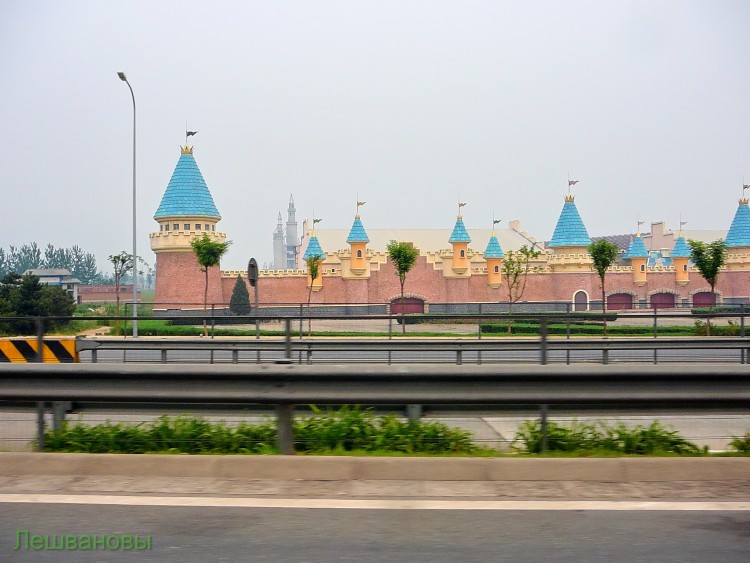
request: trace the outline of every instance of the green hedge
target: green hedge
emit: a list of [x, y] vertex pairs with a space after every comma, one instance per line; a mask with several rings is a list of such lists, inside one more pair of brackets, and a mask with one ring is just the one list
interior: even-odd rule
[[[48, 431], [45, 435], [45, 451], [61, 452], [108, 453], [176, 453], [199, 454], [262, 454], [277, 453], [277, 430], [275, 421], [254, 425], [243, 423], [230, 427], [224, 422], [211, 422], [195, 417], [181, 417], [171, 418], [164, 416], [151, 423], [129, 424], [106, 423], [94, 426], [65, 422], [60, 431]], [[405, 422], [393, 416], [375, 416], [371, 410], [354, 407], [343, 407], [336, 410], [316, 411], [312, 417], [295, 417], [293, 428], [295, 450], [302, 453], [321, 454], [353, 451], [395, 453], [461, 454], [474, 454], [492, 451], [474, 444], [468, 431], [449, 427], [437, 422]]]
[[[609, 336], [652, 336], [654, 331], [653, 326], [642, 325], [632, 326], [610, 325], [607, 330]], [[603, 335], [603, 324], [597, 323], [570, 323], [570, 336]], [[539, 323], [521, 322], [513, 322], [511, 326], [511, 335], [539, 335]], [[663, 326], [657, 328], [657, 335], [695, 335], [695, 328], [691, 326]], [[508, 334], [508, 322], [481, 324], [481, 333], [486, 334]], [[548, 325], [548, 335], [567, 335], [567, 325], [555, 323]]]

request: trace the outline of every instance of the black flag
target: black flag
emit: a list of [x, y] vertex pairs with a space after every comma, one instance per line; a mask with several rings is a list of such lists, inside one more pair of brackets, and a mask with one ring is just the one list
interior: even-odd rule
[[192, 136], [198, 133], [198, 131], [186, 131], [186, 137]]

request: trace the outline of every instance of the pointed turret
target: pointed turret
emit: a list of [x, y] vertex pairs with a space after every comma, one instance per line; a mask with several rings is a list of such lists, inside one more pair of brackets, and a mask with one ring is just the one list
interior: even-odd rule
[[646, 283], [646, 265], [649, 255], [642, 238], [640, 231], [639, 231], [623, 256], [623, 260], [629, 260], [633, 269], [633, 280], [635, 284], [641, 286]]
[[750, 247], [750, 209], [748, 206], [748, 199], [744, 197], [739, 200], [739, 204], [727, 235], [725, 242], [729, 248], [740, 247]]
[[[312, 287], [312, 291], [319, 291], [322, 287], [323, 283], [322, 278], [322, 266], [325, 259], [325, 254], [322, 249], [314, 229], [313, 228], [308, 244], [307, 248], [303, 257], [305, 261], [312, 258], [319, 258], [320, 260], [319, 272], [317, 277], [313, 280], [309, 271], [308, 270], [307, 283], [308, 288]], [[318, 220], [314, 220], [314, 224]]]
[[502, 283], [502, 263], [504, 258], [504, 254], [497, 238], [494, 230], [493, 230], [484, 254], [487, 265], [488, 279], [488, 286], [495, 288], [499, 287]]
[[573, 194], [568, 194], [565, 198], [565, 202], [557, 223], [555, 229], [553, 236], [548, 246], [555, 249], [555, 252], [571, 254], [583, 253], [587, 252], [587, 248], [592, 243], [575, 204]]
[[680, 233], [680, 234], [676, 240], [674, 247], [671, 253], [671, 257], [675, 268], [676, 282], [680, 285], [686, 285], [689, 281], [689, 277], [688, 264], [690, 256], [690, 249], [685, 239]]
[[[222, 242], [226, 241], [226, 234], [215, 230], [221, 217], [214, 203], [213, 198], [194, 158], [192, 146], [181, 146], [181, 154], [154, 217], [160, 227], [159, 231], [150, 234], [151, 247], [156, 255], [157, 271], [155, 301], [168, 306], [178, 304], [195, 305], [203, 302], [202, 290], [194, 295], [187, 295], [183, 288], [189, 286], [198, 288], [203, 287], [204, 279], [190, 244], [192, 240], [206, 234], [213, 240]], [[209, 270], [208, 303], [221, 303], [225, 301], [222, 292], [219, 267]], [[189, 280], [196, 278], [194, 284]], [[178, 278], [181, 283], [174, 283]]]
[[460, 209], [464, 204], [459, 204], [459, 211], [455, 225], [449, 240], [453, 247], [452, 270], [457, 274], [464, 274], [469, 270], [468, 249], [468, 244], [472, 241], [464, 225]]
[[296, 211], [292, 193], [291, 193], [287, 211], [288, 215], [286, 226], [285, 245], [285, 251], [286, 255], [285, 259], [286, 263], [286, 268], [292, 269], [297, 267], [297, 255], [299, 244], [297, 229], [298, 224], [296, 220]]
[[351, 260], [350, 271], [357, 276], [361, 276], [369, 273], [369, 264], [366, 254], [366, 245], [370, 242], [360, 218], [359, 212], [357, 212], [346, 242], [351, 246]]
[[286, 262], [285, 237], [282, 215], [279, 211], [277, 221], [277, 226], [273, 234], [273, 270], [282, 270], [287, 268], [288, 266]]

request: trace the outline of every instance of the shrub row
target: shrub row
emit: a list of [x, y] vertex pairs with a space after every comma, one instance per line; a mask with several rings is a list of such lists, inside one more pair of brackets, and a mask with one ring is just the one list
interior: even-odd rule
[[[223, 422], [212, 423], [201, 418], [189, 417], [171, 418], [164, 416], [151, 423], [143, 423], [134, 425], [106, 423], [94, 426], [65, 423], [59, 432], [50, 431], [45, 434], [45, 450], [59, 452], [109, 453], [260, 454], [276, 453], [277, 430], [275, 420], [255, 425], [243, 423], [231, 427]], [[393, 416], [376, 416], [369, 410], [356, 407], [343, 407], [337, 410], [318, 411], [313, 417], [295, 417], [293, 429], [296, 452], [319, 454], [354, 451], [447, 454], [473, 454], [488, 450], [473, 444], [469, 431], [452, 428], [437, 422], [405, 422]]]
[[[656, 420], [648, 428], [640, 425], [630, 428], [622, 423], [612, 426], [600, 422], [590, 423], [573, 422], [568, 428], [552, 422], [547, 423], [547, 452], [595, 452], [638, 455], [670, 454], [689, 455], [699, 455], [707, 452], [681, 436], [674, 430], [664, 426]], [[526, 422], [521, 425], [512, 446], [516, 450], [524, 453], [537, 454], [542, 452], [542, 429], [540, 420]]]
[[[615, 325], [608, 327], [608, 336], [653, 336], [653, 327], [644, 325], [628, 326]], [[571, 323], [569, 329], [570, 336], [603, 335], [603, 325], [599, 323]], [[511, 334], [520, 335], [539, 335], [539, 324], [527, 322], [513, 322], [511, 326]], [[690, 326], [663, 326], [657, 328], [657, 334], [664, 335], [691, 335], [696, 334], [697, 329]], [[504, 323], [482, 324], [481, 331], [485, 334], [508, 334], [508, 322]], [[548, 324], [548, 335], [566, 335], [568, 330], [567, 324], [562, 323]], [[704, 329], [701, 334], [706, 334]]]

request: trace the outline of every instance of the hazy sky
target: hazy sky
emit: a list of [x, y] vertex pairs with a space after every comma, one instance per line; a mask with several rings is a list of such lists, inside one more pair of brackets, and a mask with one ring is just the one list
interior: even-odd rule
[[3, 199], [0, 244], [79, 245], [97, 256], [100, 269], [108, 271], [107, 255], [132, 248], [132, 108], [130, 94], [115, 72], [125, 71], [135, 92], [138, 109], [138, 252], [153, 264], [148, 233], [158, 228], [153, 217], [179, 156], [186, 123], [200, 134], [192, 138], [196, 159], [223, 218], [219, 225], [234, 243], [222, 267], [245, 268], [249, 257], [270, 262], [276, 218], [293, 192], [300, 222], [315, 210], [323, 228], [349, 228], [357, 197], [368, 202], [361, 212], [365, 228], [453, 228], [458, 198], [469, 203], [462, 211], [467, 228], [490, 228], [493, 213], [504, 222], [517, 218], [532, 235], [548, 241], [561, 210], [569, 176], [578, 180], [576, 203], [591, 236], [634, 232], [637, 218], [677, 225], [681, 213], [691, 229], [728, 229], [744, 182], [750, 184], [750, 1], [425, 1], [393, 0], [195, 2], [189, 1], [64, 1], [0, 0], [0, 183]]

